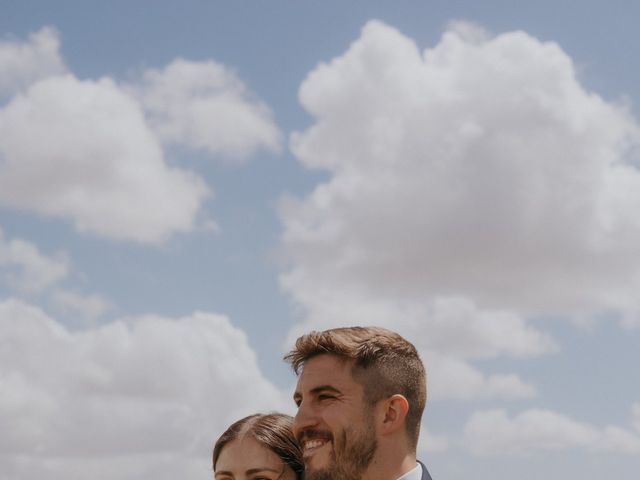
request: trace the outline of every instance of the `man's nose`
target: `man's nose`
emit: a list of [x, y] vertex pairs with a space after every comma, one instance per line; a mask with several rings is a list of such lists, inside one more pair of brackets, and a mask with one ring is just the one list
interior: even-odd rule
[[313, 408], [309, 405], [303, 401], [299, 405], [297, 413], [294, 417], [292, 429], [296, 439], [300, 433], [305, 430], [309, 428], [314, 427], [318, 424], [318, 418]]

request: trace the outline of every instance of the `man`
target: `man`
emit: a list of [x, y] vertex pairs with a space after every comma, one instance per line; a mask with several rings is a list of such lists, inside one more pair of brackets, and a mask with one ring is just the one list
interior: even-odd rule
[[426, 379], [424, 367], [414, 346], [395, 332], [375, 327], [349, 327], [309, 333], [298, 338], [294, 349], [285, 356], [299, 378], [294, 396], [298, 409], [293, 426], [293, 432], [302, 448], [305, 462], [305, 480], [432, 480], [426, 467], [415, 459], [422, 412], [426, 402]]

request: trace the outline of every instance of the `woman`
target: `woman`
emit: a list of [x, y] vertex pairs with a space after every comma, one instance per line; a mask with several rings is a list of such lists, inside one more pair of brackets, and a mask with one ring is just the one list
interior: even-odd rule
[[235, 422], [222, 434], [215, 444], [213, 451], [213, 469], [216, 480], [302, 480], [304, 469], [302, 453], [291, 431], [293, 417], [278, 413], [251, 415]]

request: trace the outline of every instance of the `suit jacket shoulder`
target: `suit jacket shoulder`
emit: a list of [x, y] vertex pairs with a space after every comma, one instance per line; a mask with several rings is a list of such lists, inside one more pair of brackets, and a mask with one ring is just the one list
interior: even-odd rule
[[426, 467], [422, 462], [418, 461], [422, 468], [422, 480], [432, 480], [432, 479]]

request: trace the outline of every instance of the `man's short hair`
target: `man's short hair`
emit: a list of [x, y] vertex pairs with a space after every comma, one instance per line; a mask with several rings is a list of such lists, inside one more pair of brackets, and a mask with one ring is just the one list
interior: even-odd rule
[[365, 401], [372, 405], [380, 400], [396, 394], [402, 394], [410, 404], [406, 419], [406, 430], [412, 448], [416, 449], [420, 428], [420, 424], [427, 397], [426, 384], [426, 376], [424, 366], [414, 345], [395, 332], [379, 327], [345, 327], [321, 331], [313, 331], [298, 338], [292, 351], [283, 358], [290, 363], [295, 373], [299, 375], [304, 363], [313, 357], [323, 354], [331, 354], [354, 362], [352, 373], [354, 379], [363, 385]]

